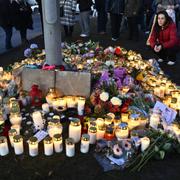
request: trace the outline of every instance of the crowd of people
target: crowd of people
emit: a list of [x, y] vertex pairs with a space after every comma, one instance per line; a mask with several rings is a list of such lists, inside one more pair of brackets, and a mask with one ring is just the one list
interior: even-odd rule
[[[167, 61], [167, 65], [174, 65], [175, 63], [176, 56], [180, 43], [177, 32], [178, 26], [178, 22], [180, 19], [180, 0], [93, 0], [59, 0], [59, 7], [61, 12], [60, 19], [63, 26], [66, 37], [72, 36], [75, 24], [77, 23], [76, 18], [77, 3], [79, 6], [79, 23], [81, 30], [80, 38], [89, 37], [91, 32], [90, 23], [93, 5], [97, 12], [97, 33], [102, 35], [107, 33], [107, 22], [110, 21], [112, 41], [116, 41], [120, 38], [121, 30], [126, 25], [128, 29], [128, 40], [133, 40], [137, 41], [139, 38], [139, 32], [140, 30], [150, 35], [147, 41], [147, 45], [149, 45], [153, 51], [159, 57], [158, 62]], [[26, 0], [0, 0], [0, 25], [4, 30], [6, 34], [6, 48], [8, 49], [12, 48], [11, 40], [12, 34], [12, 28], [15, 27], [20, 32], [22, 43], [27, 42], [27, 29], [33, 29], [32, 12], [30, 5], [28, 4]], [[42, 20], [42, 9], [41, 0], [37, 0], [39, 7]]]

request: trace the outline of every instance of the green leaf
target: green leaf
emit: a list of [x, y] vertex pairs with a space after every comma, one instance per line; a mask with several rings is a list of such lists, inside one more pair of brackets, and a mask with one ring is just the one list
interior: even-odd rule
[[166, 143], [165, 145], [164, 143], [163, 150], [168, 151], [170, 150], [172, 146], [171, 143]]
[[165, 151], [159, 151], [160, 158], [161, 160], [164, 159], [165, 155]]
[[157, 152], [159, 151], [159, 147], [155, 145], [154, 149], [156, 153]]

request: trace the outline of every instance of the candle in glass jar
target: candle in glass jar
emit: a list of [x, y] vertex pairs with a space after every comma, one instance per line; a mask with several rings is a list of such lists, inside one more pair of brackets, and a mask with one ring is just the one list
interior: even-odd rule
[[105, 119], [105, 125], [109, 125], [112, 124], [113, 120], [111, 116], [106, 116]]
[[63, 147], [62, 136], [61, 134], [55, 134], [53, 137], [54, 148], [56, 153], [59, 153], [63, 151]]
[[10, 121], [12, 125], [20, 125], [22, 120], [22, 116], [18, 113], [17, 114], [15, 113], [16, 114], [11, 114], [10, 117]]
[[121, 122], [120, 116], [115, 116], [114, 121], [114, 125], [115, 127], [119, 126], [119, 125]]
[[49, 136], [53, 138], [54, 135], [57, 134], [62, 134], [63, 128], [61, 122], [60, 124], [60, 119], [53, 119], [49, 121], [48, 124], [48, 128], [47, 126]]
[[23, 143], [23, 139], [21, 135], [16, 135], [13, 137], [14, 149], [16, 155], [20, 155], [23, 154], [24, 150]]
[[49, 104], [48, 103], [44, 103], [43, 105], [42, 103], [42, 108], [43, 112], [48, 113], [49, 113], [50, 109], [49, 108]]
[[156, 114], [152, 114], [150, 117], [150, 126], [155, 129], [157, 129], [158, 126], [160, 122], [160, 116]]
[[66, 156], [69, 157], [73, 157], [75, 154], [75, 146], [74, 139], [70, 138], [69, 138], [67, 139], [66, 140]]
[[127, 123], [129, 119], [129, 114], [127, 113], [123, 113], [122, 112], [121, 117], [122, 122], [126, 122]]
[[21, 127], [20, 125], [13, 125], [12, 124], [11, 129], [15, 129], [17, 133], [17, 135], [20, 135], [20, 131]]
[[79, 98], [78, 98], [77, 102], [78, 104], [77, 105], [78, 115], [82, 116], [84, 112], [85, 102], [85, 98], [81, 97]]
[[44, 153], [46, 156], [50, 156], [53, 155], [53, 142], [51, 137], [46, 137], [44, 140]]
[[81, 124], [79, 119], [77, 118], [73, 118], [71, 121], [70, 125], [69, 126], [69, 137], [74, 139], [74, 142], [77, 143], [80, 141], [81, 137]]
[[90, 127], [88, 130], [88, 133], [90, 137], [90, 144], [95, 144], [96, 142], [96, 135], [97, 131], [96, 127], [92, 127], [94, 126]]
[[102, 118], [97, 118], [96, 123], [97, 127], [101, 127], [104, 126], [105, 122], [104, 124], [104, 119]]
[[7, 142], [7, 138], [5, 136], [1, 136], [0, 139], [0, 156], [6, 156], [9, 152], [8, 143]]
[[29, 142], [29, 155], [33, 157], [38, 155], [38, 139], [36, 137], [32, 137], [30, 138], [28, 144]]
[[90, 140], [90, 136], [87, 134], [83, 134], [81, 140], [81, 144], [80, 149], [81, 153], [88, 153], [89, 149]]
[[103, 126], [98, 126], [97, 129], [96, 140], [99, 140], [104, 138], [105, 132], [105, 127]]
[[110, 141], [114, 139], [114, 128], [112, 124], [107, 126], [106, 125], [106, 129], [104, 137], [106, 140]]
[[124, 139], [128, 138], [129, 134], [128, 124], [124, 122], [120, 123], [120, 124], [115, 131], [115, 134], [118, 140], [123, 139]]
[[59, 106], [62, 107], [66, 107], [66, 99], [64, 98], [59, 98]]
[[11, 129], [11, 131], [10, 129], [8, 133], [11, 146], [14, 147], [13, 138], [16, 134], [17, 136], [17, 132], [16, 129]]

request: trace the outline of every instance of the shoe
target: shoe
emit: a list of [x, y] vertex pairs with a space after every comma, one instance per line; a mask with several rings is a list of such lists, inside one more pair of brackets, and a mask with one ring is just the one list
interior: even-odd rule
[[119, 40], [117, 39], [119, 38], [113, 38], [110, 40], [115, 41]]
[[163, 59], [158, 59], [158, 63], [159, 61], [160, 63], [164, 61]]
[[173, 61], [168, 61], [167, 65], [171, 65], [170, 66], [175, 64], [175, 62]]
[[88, 37], [88, 35], [84, 34], [80, 34], [80, 37]]

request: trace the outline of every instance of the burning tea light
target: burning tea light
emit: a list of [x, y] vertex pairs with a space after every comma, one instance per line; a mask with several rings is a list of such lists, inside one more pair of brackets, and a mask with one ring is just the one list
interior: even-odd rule
[[46, 137], [44, 140], [44, 153], [46, 156], [50, 156], [53, 155], [53, 142], [51, 137]]
[[72, 138], [68, 138], [67, 140], [66, 138], [66, 156], [69, 157], [73, 157], [75, 154], [75, 144], [73, 139]]
[[78, 103], [77, 107], [78, 113], [78, 115], [81, 115], [79, 116], [83, 115], [84, 111], [85, 103], [85, 98], [81, 97], [79, 99], [78, 97], [77, 103]]
[[14, 149], [16, 155], [20, 155], [23, 154], [24, 150], [23, 143], [23, 139], [21, 135], [16, 135], [13, 137]]
[[69, 127], [69, 137], [74, 139], [74, 142], [77, 143], [80, 141], [81, 137], [81, 124], [79, 119], [77, 118], [73, 118], [75, 119], [72, 119], [70, 124]]
[[33, 157], [38, 155], [38, 139], [36, 137], [32, 137], [30, 138], [28, 144], [29, 142], [29, 155]]
[[3, 136], [1, 136], [0, 139], [0, 156], [6, 156], [9, 152], [9, 150], [7, 142], [7, 138]]
[[62, 136], [61, 134], [55, 134], [53, 137], [54, 148], [56, 153], [59, 153], [63, 151], [63, 147]]
[[80, 152], [83, 153], [88, 153], [89, 149], [90, 140], [90, 136], [87, 134], [83, 134], [81, 140]]
[[17, 136], [17, 132], [16, 129], [11, 129], [11, 131], [10, 129], [8, 133], [11, 146], [14, 147], [13, 138], [16, 134]]

